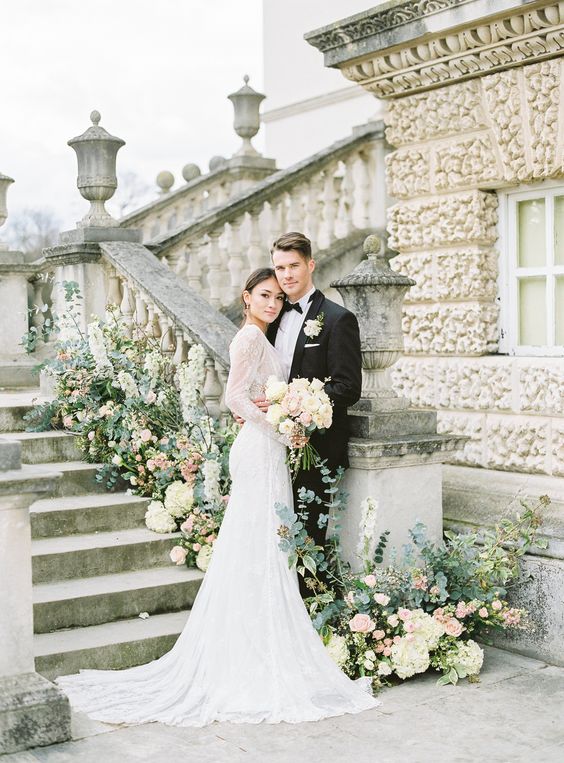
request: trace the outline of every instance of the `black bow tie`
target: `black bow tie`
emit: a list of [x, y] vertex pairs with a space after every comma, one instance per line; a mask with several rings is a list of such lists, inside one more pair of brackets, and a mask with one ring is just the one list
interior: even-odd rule
[[284, 312], [287, 312], [292, 310], [296, 310], [298, 313], [303, 314], [303, 311], [301, 306], [299, 302], [294, 303], [286, 302], [284, 305]]

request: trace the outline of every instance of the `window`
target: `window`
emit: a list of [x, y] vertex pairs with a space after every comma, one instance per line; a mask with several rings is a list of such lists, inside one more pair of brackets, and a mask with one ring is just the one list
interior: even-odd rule
[[504, 194], [500, 194], [500, 219], [502, 223], [501, 242], [504, 255], [502, 279], [505, 283], [503, 291], [505, 296], [502, 303], [500, 352], [518, 355], [564, 355], [564, 185], [543, 185], [536, 189]]

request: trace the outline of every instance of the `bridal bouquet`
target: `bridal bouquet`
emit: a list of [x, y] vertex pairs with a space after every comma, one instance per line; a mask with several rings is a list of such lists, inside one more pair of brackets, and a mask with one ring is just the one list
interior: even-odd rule
[[[324, 388], [324, 383], [318, 379], [309, 380], [304, 378], [298, 378], [289, 383], [282, 382], [272, 375], [267, 381], [265, 397], [271, 404], [266, 415], [268, 422], [273, 425], [278, 433], [292, 439], [309, 438], [315, 430], [323, 431], [332, 425], [332, 404]], [[289, 462], [294, 479], [300, 469], [309, 469], [318, 461], [318, 453], [308, 441], [301, 447], [294, 447], [290, 449]]]

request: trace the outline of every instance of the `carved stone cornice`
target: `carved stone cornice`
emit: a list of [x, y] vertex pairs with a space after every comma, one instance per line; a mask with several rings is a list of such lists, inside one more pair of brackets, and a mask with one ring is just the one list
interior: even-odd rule
[[[392, 98], [427, 90], [457, 81], [478, 77], [497, 71], [558, 56], [564, 54], [564, 2], [524, 2], [502, 14], [502, 3], [488, 4], [495, 14], [468, 21], [463, 25], [449, 25], [431, 35], [428, 28], [423, 22], [416, 35], [400, 45], [384, 46], [369, 55], [359, 55], [354, 46], [342, 41], [338, 65], [344, 76], [380, 98]], [[437, 0], [437, 4], [428, 2], [425, 7], [456, 5], [446, 0]], [[315, 45], [317, 39], [309, 34], [308, 41]], [[346, 22], [339, 22], [336, 26], [347, 28]], [[453, 14], [453, 24], [457, 17], [458, 5]], [[370, 17], [379, 15], [376, 9]], [[401, 4], [396, 4], [394, 10], [401, 8]], [[422, 3], [412, 3], [421, 8]], [[329, 37], [323, 44], [329, 44]]]

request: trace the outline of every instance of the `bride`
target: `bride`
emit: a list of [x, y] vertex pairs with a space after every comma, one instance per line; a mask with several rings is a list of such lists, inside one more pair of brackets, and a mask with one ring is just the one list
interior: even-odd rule
[[287, 556], [278, 548], [276, 502], [292, 505], [291, 481], [285, 461], [287, 442], [279, 437], [252, 400], [264, 392], [264, 384], [270, 375], [284, 378], [276, 351], [264, 336], [268, 325], [278, 317], [285, 299], [271, 268], [263, 268], [250, 274], [242, 294], [246, 319], [230, 346], [231, 365], [226, 391], [226, 404], [245, 421], [230, 451], [231, 496], [208, 569], [184, 629], [171, 651], [151, 663], [120, 671], [83, 670], [77, 675], [60, 677], [57, 681], [67, 694], [72, 705], [96, 719], [111, 723], [141, 723], [154, 721], [181, 726], [203, 726], [219, 720], [241, 723], [313, 721], [346, 713], [357, 713], [380, 704], [360, 684], [349, 679], [333, 662], [311, 622], [299, 592], [296, 573], [288, 568]]

